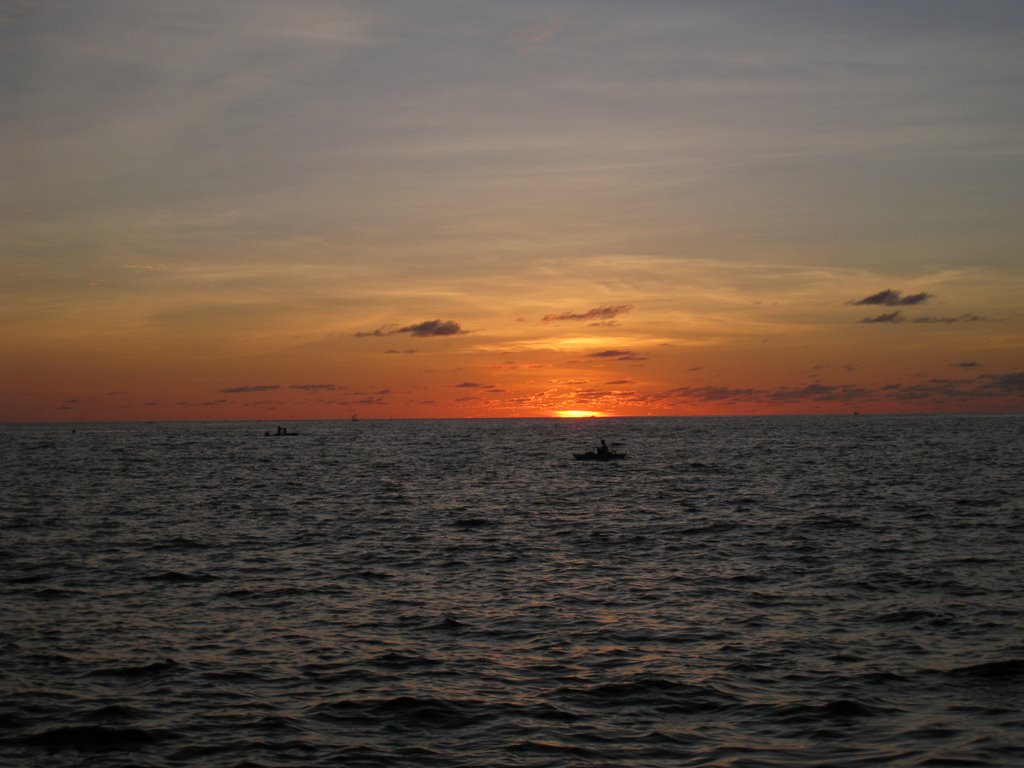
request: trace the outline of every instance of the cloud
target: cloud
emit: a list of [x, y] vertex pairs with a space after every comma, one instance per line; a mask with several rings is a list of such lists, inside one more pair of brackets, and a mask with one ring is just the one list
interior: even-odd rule
[[744, 389], [725, 387], [705, 386], [707, 387], [687, 387], [677, 388], [663, 394], [669, 398], [682, 397], [710, 401], [737, 399], [745, 400], [758, 399], [761, 391], [749, 388]]
[[242, 385], [234, 387], [224, 388], [218, 391], [225, 393], [239, 393], [260, 392], [276, 390], [282, 388], [278, 385]]
[[443, 336], [459, 335], [467, 333], [460, 326], [457, 322], [451, 321], [442, 321], [437, 319], [435, 320], [426, 321], [399, 329], [398, 333], [408, 333], [418, 337]]
[[508, 36], [508, 41], [518, 47], [524, 49], [545, 45], [571, 25], [568, 21], [561, 19], [554, 19], [541, 25], [520, 29]]
[[168, 270], [165, 264], [126, 264], [122, 267], [135, 273], [150, 272], [162, 272]]
[[932, 323], [945, 324], [967, 322], [994, 322], [988, 318], [969, 313], [956, 317], [929, 317], [929, 316], [914, 318], [913, 323]]
[[873, 387], [864, 387], [852, 384], [829, 385], [816, 383], [797, 388], [781, 387], [773, 389], [738, 388], [706, 386], [702, 387], [681, 387], [652, 395], [651, 399], [657, 401], [721, 401], [764, 403], [833, 402], [896, 402], [917, 401], [935, 398], [965, 401], [1024, 397], [1024, 373], [1016, 372], [1001, 375], [987, 374], [975, 378], [953, 379], [936, 378], [923, 383], [910, 385], [894, 383]]
[[348, 401], [343, 404], [352, 405], [380, 406], [388, 404], [386, 400], [380, 397], [372, 396], [358, 400]]
[[456, 388], [469, 389], [477, 389], [491, 393], [496, 393], [504, 391], [494, 384], [486, 384], [474, 382], [470, 382], [466, 381], [453, 386]]
[[618, 361], [640, 361], [648, 359], [632, 351], [624, 350], [607, 350], [589, 354], [588, 357], [595, 358], [601, 358], [610, 359]]
[[627, 385], [635, 383], [632, 379], [617, 379], [607, 382], [607, 385], [611, 386], [614, 385]]
[[844, 401], [862, 399], [871, 395], [871, 391], [863, 388], [851, 385], [830, 386], [817, 383], [798, 388], [782, 387], [772, 390], [707, 386], [703, 387], [681, 387], [663, 394], [671, 398], [679, 397], [705, 401], [716, 401], [729, 400], [753, 402], [782, 402], [791, 403], [805, 400], [820, 401]]
[[[996, 322], [987, 317], [977, 315], [972, 313], [968, 313], [957, 317], [938, 317], [926, 316], [913, 318], [911, 322], [919, 324], [942, 324], [984, 322]], [[866, 317], [858, 322], [865, 323], [899, 323], [908, 320], [899, 309], [892, 312], [886, 313], [875, 316]]]
[[768, 399], [776, 401], [790, 402], [803, 400], [826, 401], [844, 401], [862, 399], [871, 395], [871, 391], [861, 387], [850, 385], [843, 385], [835, 386], [819, 384], [811, 384], [804, 387], [793, 389], [782, 387], [768, 394]]
[[355, 337], [380, 337], [406, 333], [419, 337], [449, 336], [470, 333], [461, 328], [460, 324], [454, 321], [436, 319], [397, 328], [392, 325], [386, 325], [372, 331], [363, 331], [355, 333]]
[[312, 392], [315, 391], [335, 391], [339, 388], [333, 384], [300, 384], [298, 385], [290, 385], [289, 389], [308, 391]]
[[983, 367], [982, 364], [975, 361], [965, 361], [951, 364], [951, 367], [965, 368], [966, 369]]
[[575, 321], [594, 320], [609, 320], [619, 315], [629, 312], [634, 306], [630, 304], [622, 304], [624, 305], [604, 306], [596, 307], [583, 313], [568, 312], [560, 314], [548, 314], [542, 318], [542, 322], [551, 322], [569, 320]]
[[981, 377], [987, 381], [983, 386], [987, 389], [994, 389], [1003, 391], [1014, 394], [1020, 394], [1024, 395], [1024, 373], [1020, 372], [998, 375], [988, 375]]
[[394, 348], [386, 350], [384, 354], [394, 355], [399, 354], [416, 354], [417, 350], [410, 348], [403, 350], [399, 350]]
[[393, 335], [398, 333], [398, 329], [393, 326], [383, 326], [372, 331], [360, 331], [355, 333], [354, 336], [358, 338], [365, 337], [380, 337]]
[[901, 291], [891, 289], [887, 289], [859, 300], [851, 301], [846, 303], [857, 305], [911, 306], [923, 303], [934, 295], [923, 292], [906, 296], [901, 296]]
[[859, 322], [863, 323], [873, 324], [878, 323], [894, 323], [903, 322], [905, 318], [899, 310], [889, 313], [884, 313], [880, 315], [871, 317], [866, 317]]

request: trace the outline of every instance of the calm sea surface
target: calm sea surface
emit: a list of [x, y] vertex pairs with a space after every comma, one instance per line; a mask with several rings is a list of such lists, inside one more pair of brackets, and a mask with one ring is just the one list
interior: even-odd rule
[[[0, 524], [0, 765], [20, 766], [1021, 766], [1024, 755], [1024, 417], [851, 417], [309, 422], [288, 424], [297, 436], [263, 437], [277, 425], [239, 423], [11, 426], [0, 428], [3, 481]], [[576, 462], [571, 456], [604, 438], [629, 455], [622, 463]]]

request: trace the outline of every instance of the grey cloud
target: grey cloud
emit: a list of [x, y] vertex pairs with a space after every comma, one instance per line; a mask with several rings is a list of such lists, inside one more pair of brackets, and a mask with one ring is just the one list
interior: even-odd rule
[[934, 296], [930, 294], [923, 292], [906, 296], [902, 296], [899, 290], [887, 289], [859, 300], [852, 301], [847, 303], [855, 305], [911, 306], [923, 303]]
[[726, 387], [706, 386], [704, 387], [684, 387], [671, 390], [664, 394], [670, 397], [690, 397], [698, 399], [711, 401], [735, 399], [746, 400], [757, 399], [761, 391], [749, 388], [743, 389]]
[[487, 384], [468, 381], [455, 385], [455, 388], [468, 389], [476, 389], [490, 393], [495, 393], [504, 392], [496, 384]]
[[290, 389], [306, 391], [335, 391], [339, 388], [333, 384], [299, 384], [297, 385], [290, 385]]
[[442, 321], [438, 319], [412, 325], [399, 329], [399, 333], [409, 333], [418, 337], [441, 336], [460, 335], [466, 333], [457, 322], [451, 321]]
[[802, 400], [827, 401], [843, 401], [867, 398], [872, 394], [871, 390], [851, 385], [841, 385], [837, 386], [818, 384], [811, 384], [804, 387], [795, 389], [781, 388], [768, 394], [768, 399], [788, 402]]
[[356, 332], [355, 337], [380, 337], [406, 333], [419, 337], [427, 337], [461, 335], [469, 332], [462, 329], [459, 323], [453, 321], [436, 319], [396, 328], [392, 325], [386, 325], [372, 331]]
[[393, 326], [383, 326], [372, 331], [359, 331], [354, 334], [355, 337], [381, 337], [393, 335], [399, 332], [398, 329]]
[[903, 322], [905, 318], [899, 310], [889, 313], [884, 313], [880, 315], [866, 317], [859, 322], [863, 323], [871, 324], [882, 323], [894, 323]]
[[655, 395], [655, 399], [664, 400], [689, 399], [703, 401], [768, 402], [794, 403], [804, 401], [830, 402], [867, 401], [912, 401], [936, 397], [957, 399], [962, 401], [1024, 396], [1024, 372], [995, 375], [988, 374], [972, 379], [932, 379], [924, 383], [908, 385], [894, 383], [871, 388], [851, 384], [829, 385], [817, 383], [797, 388], [782, 387], [775, 389], [735, 388], [723, 387], [681, 387]]
[[596, 307], [587, 311], [582, 313], [568, 312], [560, 314], [548, 314], [542, 318], [542, 322], [550, 322], [568, 320], [578, 321], [589, 320], [608, 320], [622, 314], [629, 312], [634, 306], [630, 304], [622, 304], [624, 305], [604, 306]]
[[278, 385], [242, 385], [234, 387], [224, 388], [218, 391], [225, 393], [238, 393], [261, 392], [276, 390], [282, 388]]
[[588, 357], [595, 358], [602, 358], [620, 361], [640, 361], [648, 359], [632, 351], [624, 350], [608, 350], [589, 354]]
[[998, 375], [988, 375], [982, 378], [987, 382], [983, 385], [987, 389], [1003, 390], [1009, 393], [1021, 394], [1024, 395], [1024, 373], [1020, 372]]
[[927, 323], [946, 324], [968, 322], [992, 322], [989, 318], [969, 313], [955, 317], [918, 317], [913, 320], [914, 323]]

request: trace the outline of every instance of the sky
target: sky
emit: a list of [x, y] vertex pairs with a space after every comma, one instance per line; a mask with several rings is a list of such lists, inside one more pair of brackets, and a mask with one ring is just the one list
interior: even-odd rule
[[0, 421], [259, 419], [703, 415], [816, 413], [1021, 412], [1024, 407], [1024, 4], [1017, 0], [777, 0], [289, 0], [0, 0]]

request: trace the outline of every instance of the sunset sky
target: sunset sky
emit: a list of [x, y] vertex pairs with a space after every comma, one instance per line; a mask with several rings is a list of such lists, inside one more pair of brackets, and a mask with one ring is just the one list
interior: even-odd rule
[[0, 0], [0, 421], [547, 416], [566, 411], [620, 415], [1020, 411], [1024, 406], [1024, 2], [917, 0], [806, 1], [533, 0]]

